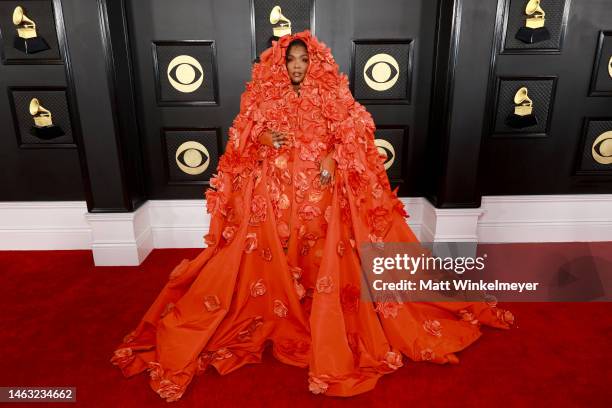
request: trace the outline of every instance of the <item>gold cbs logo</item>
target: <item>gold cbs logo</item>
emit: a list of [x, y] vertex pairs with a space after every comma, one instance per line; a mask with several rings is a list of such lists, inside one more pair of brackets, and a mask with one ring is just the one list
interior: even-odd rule
[[167, 74], [168, 80], [172, 87], [178, 91], [184, 93], [190, 93], [196, 91], [202, 85], [204, 78], [204, 73], [201, 64], [193, 57], [186, 55], [180, 55], [171, 60], [169, 64], [168, 63]]
[[363, 76], [366, 83], [370, 88], [376, 91], [384, 91], [393, 87], [396, 83], [399, 77], [400, 72], [397, 60], [391, 55], [384, 53], [380, 53], [369, 58], [364, 67], [363, 72]]
[[210, 155], [205, 146], [198, 142], [192, 141], [188, 141], [181, 144], [176, 150], [175, 157], [177, 166], [185, 173], [191, 175], [199, 175], [206, 171], [210, 164]]

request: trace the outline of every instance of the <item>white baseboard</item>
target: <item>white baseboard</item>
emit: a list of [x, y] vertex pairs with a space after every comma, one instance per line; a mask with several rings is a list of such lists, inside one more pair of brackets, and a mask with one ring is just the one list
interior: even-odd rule
[[483, 214], [478, 223], [479, 242], [575, 242], [598, 241], [612, 241], [612, 195], [608, 194], [596, 195], [554, 195], [532, 196], [484, 196], [482, 202]]
[[91, 246], [95, 265], [103, 266], [126, 265], [140, 265], [154, 248], [149, 210], [145, 204], [132, 213], [88, 213], [85, 217], [91, 228], [92, 232]]
[[86, 203], [82, 201], [48, 201], [44, 202], [0, 202], [0, 250], [54, 250], [91, 249], [91, 228], [85, 217], [88, 212]]
[[204, 236], [208, 231], [210, 223], [210, 216], [206, 212], [206, 200], [151, 200], [146, 203], [148, 207], [151, 224], [151, 229], [155, 248], [204, 248]]
[[424, 204], [423, 215], [423, 232], [419, 239], [424, 242], [478, 242], [477, 228], [478, 220], [482, 213], [482, 210], [478, 208], [474, 209], [441, 209], [435, 208], [428, 200], [423, 200]]
[[[133, 213], [88, 213], [85, 202], [0, 202], [0, 250], [36, 250], [93, 249], [95, 265], [139, 265], [153, 248], [202, 248], [210, 220], [203, 200], [150, 200]], [[612, 241], [612, 195], [551, 195], [545, 196], [497, 196], [483, 197], [481, 209], [436, 209], [424, 198], [401, 198], [409, 215], [407, 222], [420, 241], [534, 242]]]

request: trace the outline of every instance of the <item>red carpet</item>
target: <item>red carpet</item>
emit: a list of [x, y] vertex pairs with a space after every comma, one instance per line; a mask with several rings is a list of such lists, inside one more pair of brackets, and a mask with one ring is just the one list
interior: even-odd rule
[[[460, 365], [442, 365], [408, 362], [395, 373], [383, 377], [374, 391], [346, 399], [312, 395], [308, 390], [306, 370], [281, 364], [267, 353], [264, 363], [244, 367], [226, 376], [210, 371], [195, 379], [181, 401], [168, 405], [149, 388], [146, 374], [126, 380], [109, 361], [113, 349], [124, 335], [136, 324], [157, 294], [173, 267], [182, 259], [195, 257], [201, 249], [155, 250], [140, 267], [94, 267], [90, 251], [0, 251], [0, 386], [73, 386], [77, 388], [77, 406], [89, 407], [246, 406], [323, 406], [489, 406], [612, 406], [612, 359], [610, 349], [612, 334], [612, 303], [521, 303], [505, 304], [516, 316], [516, 327], [508, 331], [483, 328], [484, 334], [474, 345], [458, 354]], [[30, 406], [74, 406], [66, 403], [39, 404]]]

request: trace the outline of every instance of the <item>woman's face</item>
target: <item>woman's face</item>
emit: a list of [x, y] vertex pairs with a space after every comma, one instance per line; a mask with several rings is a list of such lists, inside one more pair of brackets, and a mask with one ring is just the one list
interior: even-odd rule
[[286, 56], [286, 65], [289, 76], [293, 85], [299, 85], [305, 78], [309, 63], [309, 56], [306, 48], [300, 44], [294, 45], [288, 49]]

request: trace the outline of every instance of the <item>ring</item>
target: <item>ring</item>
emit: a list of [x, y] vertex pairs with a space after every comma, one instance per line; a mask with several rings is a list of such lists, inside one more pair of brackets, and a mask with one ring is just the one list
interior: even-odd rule
[[327, 169], [323, 169], [321, 172], [321, 174], [323, 177], [327, 177], [331, 174], [330, 173]]

